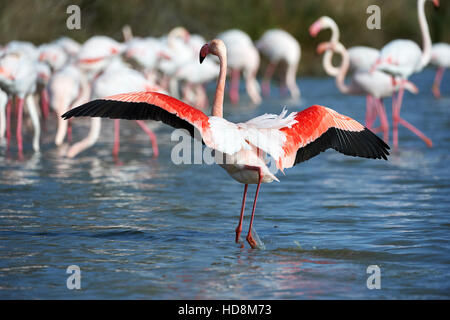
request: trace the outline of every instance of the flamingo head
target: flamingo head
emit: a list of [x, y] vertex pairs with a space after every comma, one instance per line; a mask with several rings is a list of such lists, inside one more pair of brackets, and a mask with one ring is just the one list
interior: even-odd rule
[[215, 39], [210, 42], [202, 46], [201, 51], [200, 49], [199, 60], [201, 64], [208, 54], [212, 54], [218, 56], [224, 52], [226, 52], [226, 48], [224, 42], [219, 39]]
[[329, 28], [330, 27], [330, 23], [328, 22], [332, 19], [326, 16], [322, 16], [322, 17], [315, 21], [309, 28], [309, 32], [312, 37], [316, 37], [319, 32], [323, 29]]

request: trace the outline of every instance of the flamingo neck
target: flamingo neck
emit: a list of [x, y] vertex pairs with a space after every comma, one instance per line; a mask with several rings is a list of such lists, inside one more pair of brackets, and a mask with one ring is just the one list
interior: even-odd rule
[[[329, 76], [337, 77], [335, 76], [337, 76], [339, 72], [339, 68], [334, 67], [332, 63], [333, 51], [331, 50], [326, 50], [326, 51], [323, 57], [322, 64], [324, 69]], [[335, 43], [339, 41], [340, 37], [340, 33], [339, 29], [337, 25], [334, 21], [330, 19], [329, 23], [329, 27], [331, 30], [331, 37], [330, 42]]]
[[226, 51], [220, 51], [218, 55], [217, 55], [219, 59], [220, 63], [220, 70], [218, 79], [217, 84], [214, 100], [213, 102], [212, 115], [218, 117], [223, 117], [223, 106], [225, 87], [227, 67], [227, 58]]
[[336, 52], [340, 54], [342, 56], [342, 60], [341, 65], [339, 69], [338, 75], [336, 77], [336, 84], [340, 92], [346, 94], [351, 92], [350, 88], [345, 84], [345, 78], [347, 74], [349, 68], [350, 62], [350, 60], [348, 52], [343, 46], [337, 46], [339, 47], [335, 48]]
[[417, 5], [419, 23], [422, 35], [423, 50], [421, 60], [421, 68], [425, 67], [429, 62], [431, 58], [431, 49], [432, 45], [430, 33], [425, 13], [425, 4], [427, 0], [418, 0]]

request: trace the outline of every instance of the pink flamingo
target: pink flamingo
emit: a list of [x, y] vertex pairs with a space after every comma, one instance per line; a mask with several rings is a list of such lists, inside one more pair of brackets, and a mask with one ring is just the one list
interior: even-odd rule
[[273, 29], [265, 32], [262, 36], [256, 43], [256, 47], [263, 55], [267, 56], [270, 61], [265, 72], [264, 79], [262, 86], [263, 92], [266, 96], [270, 95], [270, 81], [273, 75], [277, 65], [281, 62], [285, 62], [287, 66], [284, 76], [284, 83], [287, 87], [293, 99], [298, 100], [300, 97], [300, 91], [296, 82], [296, 75], [301, 56], [301, 50], [299, 42], [289, 33], [280, 29]]
[[228, 51], [228, 67], [231, 72], [231, 85], [229, 93], [231, 102], [234, 104], [238, 103], [239, 99], [239, 90], [240, 74], [242, 70], [245, 80], [247, 93], [254, 104], [260, 104], [262, 100], [260, 93], [260, 88], [256, 78], [257, 73], [260, 63], [260, 56], [250, 37], [243, 31], [236, 29], [232, 29], [219, 34], [217, 37], [223, 41], [227, 47]]
[[[148, 82], [143, 75], [136, 71], [128, 68], [111, 68], [106, 71], [96, 79], [93, 85], [92, 92], [92, 98], [99, 98], [122, 92], [145, 91], [156, 89], [150, 84], [149, 86]], [[92, 146], [98, 139], [100, 134], [101, 124], [100, 119], [96, 118], [92, 125], [89, 133], [87, 137], [71, 146], [67, 152], [67, 157], [72, 158], [81, 152]], [[149, 137], [153, 148], [153, 156], [156, 157], [159, 155], [156, 135], [147, 127], [143, 121], [137, 120], [138, 125], [144, 130]], [[118, 118], [114, 124], [114, 139], [113, 156], [117, 159], [120, 147], [119, 130], [120, 126]]]
[[[359, 71], [369, 71], [372, 65], [375, 63], [379, 56], [379, 50], [374, 48], [363, 46], [356, 46], [350, 48], [347, 50], [349, 59], [349, 72], [351, 73]], [[309, 32], [312, 37], [316, 37], [321, 30], [331, 29], [331, 34], [330, 43], [339, 43], [340, 33], [338, 26], [334, 20], [327, 16], [322, 16], [313, 23], [309, 28]], [[366, 98], [366, 119], [365, 126], [372, 130], [372, 125], [375, 121], [377, 116], [377, 109], [385, 113], [379, 116], [387, 119], [385, 112], [374, 103], [375, 99], [369, 93]], [[326, 50], [322, 60], [323, 68], [329, 76], [338, 77], [339, 69], [333, 66], [332, 62], [333, 50]]]
[[236, 242], [239, 242], [242, 226], [248, 184], [257, 184], [256, 192], [248, 232], [246, 239], [252, 248], [257, 248], [257, 243], [252, 235], [252, 228], [256, 204], [261, 184], [278, 180], [266, 164], [265, 157], [266, 152], [274, 159], [279, 170], [292, 167], [296, 164], [307, 160], [330, 148], [334, 149], [347, 155], [371, 158], [387, 159], [389, 147], [379, 138], [369, 130], [351, 118], [342, 115], [331, 109], [321, 106], [312, 106], [300, 112], [293, 112], [288, 115], [285, 109], [280, 115], [266, 114], [255, 118], [245, 123], [236, 124], [223, 119], [223, 106], [227, 64], [226, 46], [221, 40], [216, 39], [203, 46], [200, 52], [200, 63], [204, 60], [208, 54], [216, 55], [220, 62], [220, 70], [212, 110], [212, 116], [207, 116], [202, 112], [174, 98], [160, 93], [144, 92], [121, 94], [93, 101], [73, 109], [62, 116], [66, 119], [83, 116], [129, 119], [149, 119], [161, 121], [174, 127], [186, 129], [194, 136], [201, 139], [209, 147], [216, 151], [216, 160], [226, 155], [226, 161], [220, 164], [233, 179], [245, 185], [239, 222], [236, 231]]
[[12, 99], [16, 95], [17, 121], [16, 135], [17, 141], [19, 158], [23, 158], [22, 124], [23, 122], [23, 109], [25, 100], [34, 129], [33, 146], [34, 151], [39, 151], [40, 125], [39, 119], [33, 95], [36, 89], [37, 75], [36, 65], [29, 55], [20, 51], [14, 51], [11, 48], [0, 60], [0, 85], [8, 94], [9, 98], [6, 107], [6, 123], [7, 149], [9, 149], [11, 132], [10, 126]]
[[[381, 50], [380, 56], [371, 69], [383, 71], [393, 76], [397, 76], [401, 78], [400, 83], [400, 88], [396, 98], [393, 97], [393, 143], [395, 151], [398, 147], [398, 124], [401, 124], [410, 130], [422, 139], [426, 143], [428, 147], [432, 147], [432, 141], [423, 133], [407, 121], [400, 117], [400, 113], [406, 80], [414, 73], [420, 72], [429, 63], [431, 56], [431, 38], [425, 14], [425, 2], [428, 0], [417, 0], [417, 7], [420, 27], [422, 35], [423, 47], [423, 52], [416, 43], [410, 40], [400, 39], [394, 40], [385, 45]], [[435, 6], [439, 7], [439, 0], [432, 0]]]
[[[399, 85], [394, 85], [390, 76], [380, 71], [371, 72], [360, 70], [355, 71], [352, 75], [350, 85], [345, 84], [345, 78], [350, 66], [350, 57], [349, 53], [343, 45], [339, 42], [326, 42], [320, 44], [317, 49], [318, 54], [332, 50], [336, 52], [342, 56], [342, 62], [340, 67], [336, 76], [336, 84], [341, 93], [353, 95], [365, 95], [373, 99], [369, 104], [375, 107], [375, 111], [380, 115], [381, 130], [383, 131], [384, 141], [389, 142], [389, 126], [384, 106], [382, 100], [383, 98], [392, 96], [395, 91], [399, 89]], [[405, 85], [405, 88], [414, 93], [419, 92], [415, 85], [408, 81]], [[366, 114], [366, 127], [372, 126], [372, 120], [375, 121], [374, 117]]]
[[441, 97], [440, 89], [440, 85], [442, 80], [445, 69], [450, 67], [450, 44], [446, 43], [437, 43], [432, 46], [431, 57], [430, 63], [438, 67], [437, 69], [435, 77], [432, 88], [432, 92], [437, 99]]
[[48, 86], [50, 94], [50, 105], [55, 111], [58, 118], [57, 132], [55, 138], [55, 143], [57, 146], [61, 146], [67, 133], [69, 144], [71, 141], [71, 128], [68, 121], [63, 121], [60, 116], [75, 106], [87, 102], [89, 99], [91, 91], [90, 85], [85, 75], [73, 64], [69, 64], [54, 73], [50, 81]]

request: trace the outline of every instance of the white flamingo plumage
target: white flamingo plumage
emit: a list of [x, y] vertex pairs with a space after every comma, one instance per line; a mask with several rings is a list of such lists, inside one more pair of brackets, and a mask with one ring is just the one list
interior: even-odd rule
[[[393, 101], [393, 141], [394, 149], [398, 149], [398, 124], [401, 124], [410, 130], [418, 136], [431, 148], [433, 142], [423, 133], [407, 121], [400, 117], [400, 112], [404, 91], [404, 85], [407, 79], [414, 73], [420, 72], [429, 62], [431, 58], [431, 48], [432, 44], [429, 30], [425, 14], [425, 4], [427, 0], [417, 0], [417, 7], [420, 29], [422, 34], [423, 50], [414, 42], [410, 40], [402, 39], [393, 40], [384, 46], [380, 52], [380, 56], [375, 64], [373, 65], [372, 70], [378, 70], [383, 71], [393, 76], [397, 76], [401, 78], [400, 83], [400, 88], [397, 97]], [[439, 0], [432, 0], [435, 6], [439, 7]]]
[[285, 31], [280, 29], [272, 29], [265, 32], [262, 36], [256, 43], [256, 47], [263, 55], [267, 56], [270, 61], [265, 72], [264, 81], [262, 85], [263, 92], [267, 97], [270, 93], [270, 80], [272, 77], [276, 67], [280, 62], [284, 62], [287, 66], [283, 80], [289, 91], [292, 98], [296, 100], [300, 99], [300, 91], [296, 82], [296, 76], [301, 56], [301, 48], [299, 43], [292, 35]]

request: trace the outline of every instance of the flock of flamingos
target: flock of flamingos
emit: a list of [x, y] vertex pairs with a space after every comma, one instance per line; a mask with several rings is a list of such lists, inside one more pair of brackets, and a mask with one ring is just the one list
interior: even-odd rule
[[[227, 72], [230, 76], [229, 98], [233, 104], [239, 101], [239, 85], [241, 74], [245, 82], [245, 90], [254, 105], [261, 103], [262, 97], [270, 94], [270, 80], [280, 62], [285, 64], [283, 86], [296, 101], [301, 96], [295, 79], [301, 56], [300, 45], [296, 39], [285, 31], [277, 29], [267, 30], [256, 43], [244, 32], [236, 29], [225, 31], [209, 42], [199, 35], [190, 34], [185, 28], [177, 27], [161, 38], [148, 37], [144, 38], [133, 37], [130, 28], [124, 28], [124, 42], [120, 43], [106, 36], [94, 36], [81, 45], [73, 40], [65, 37], [37, 47], [28, 42], [12, 41], [0, 49], [0, 143], [9, 150], [11, 146], [11, 122], [13, 101], [17, 120], [16, 137], [19, 158], [23, 157], [22, 129], [24, 105], [34, 130], [32, 148], [39, 152], [40, 126], [50, 119], [50, 108], [56, 113], [58, 120], [55, 144], [60, 147], [66, 138], [71, 146], [64, 151], [66, 156], [72, 158], [95, 144], [100, 135], [101, 118], [115, 118], [113, 155], [119, 154], [119, 119], [133, 120], [149, 135], [154, 157], [158, 155], [157, 138], [143, 120], [161, 121], [173, 127], [186, 129], [218, 154], [226, 157], [226, 161], [220, 164], [232, 178], [245, 185], [239, 223], [236, 229], [236, 242], [240, 241], [248, 184], [257, 184], [248, 234], [246, 239], [252, 248], [259, 246], [251, 233], [256, 203], [261, 183], [279, 181], [266, 165], [265, 156], [270, 155], [281, 172], [330, 148], [347, 155], [386, 160], [389, 153], [389, 124], [382, 98], [392, 97], [392, 138], [394, 149], [398, 148], [398, 124], [402, 125], [413, 132], [431, 147], [432, 141], [423, 133], [400, 116], [404, 89], [417, 94], [417, 87], [407, 79], [431, 63], [439, 67], [432, 89], [436, 99], [440, 97], [439, 87], [445, 68], [450, 67], [450, 45], [445, 43], [432, 44], [425, 14], [426, 0], [417, 0], [419, 26], [422, 34], [422, 47], [410, 40], [402, 39], [391, 41], [381, 49], [359, 46], [347, 49], [339, 40], [339, 28], [331, 18], [323, 16], [310, 26], [309, 33], [314, 37], [324, 29], [331, 29], [331, 39], [319, 45], [316, 50], [323, 55], [323, 66], [327, 74], [335, 78], [337, 87], [344, 94], [367, 96], [365, 127], [352, 119], [326, 107], [315, 105], [299, 112], [261, 115], [244, 123], [233, 123], [223, 119], [223, 104], [225, 95]], [[71, 124], [73, 117], [90, 116], [91, 126], [86, 138], [75, 143], [71, 141]], [[216, 79], [217, 83], [210, 117], [204, 113], [209, 104], [205, 84]], [[260, 54], [270, 60], [260, 86], [256, 78], [260, 63]], [[340, 66], [333, 65], [333, 55], [341, 55]], [[372, 128], [378, 116], [380, 120], [380, 127]], [[439, 6], [439, 0], [432, 0], [435, 6]], [[376, 135], [377, 130], [382, 133], [382, 139]]]

